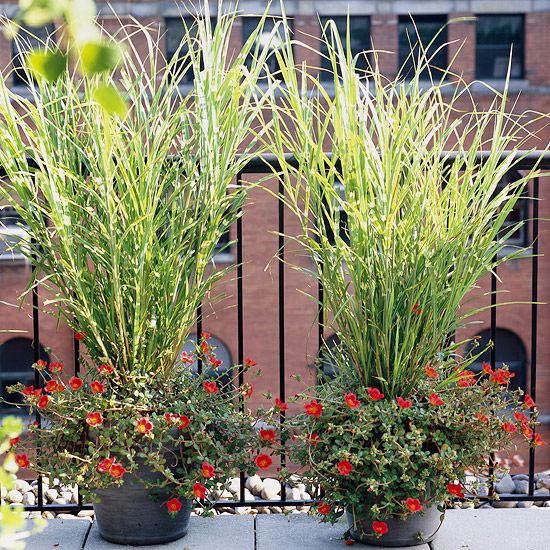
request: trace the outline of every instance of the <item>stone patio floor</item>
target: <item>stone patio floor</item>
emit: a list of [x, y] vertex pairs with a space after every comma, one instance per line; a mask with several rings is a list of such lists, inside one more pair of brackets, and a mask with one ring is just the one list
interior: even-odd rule
[[[169, 544], [144, 547], [122, 546], [109, 543], [100, 538], [95, 525], [87, 520], [50, 519], [45, 530], [27, 540], [27, 550], [106, 550], [146, 548], [172, 550], [331, 550], [347, 548], [341, 537], [347, 526], [342, 522], [335, 525], [320, 524], [316, 518], [300, 514], [293, 514], [286, 517], [282, 515], [221, 515], [214, 518], [192, 517], [188, 536]], [[550, 508], [531, 508], [527, 509], [511, 509], [449, 510], [436, 539], [432, 543], [409, 548], [417, 550], [550, 550]], [[375, 550], [375, 547], [355, 543], [355, 548]]]

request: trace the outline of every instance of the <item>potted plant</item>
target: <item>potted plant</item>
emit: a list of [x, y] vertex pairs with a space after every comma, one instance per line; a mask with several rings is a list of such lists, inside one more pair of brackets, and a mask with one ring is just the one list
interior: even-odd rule
[[[43, 419], [20, 444], [40, 448], [39, 454], [17, 450], [36, 471], [79, 486], [85, 498], [94, 498], [100, 534], [114, 542], [136, 544], [163, 543], [185, 535], [193, 497], [204, 503], [207, 490], [222, 482], [250, 456], [245, 444], [254, 421], [238, 407], [251, 388], [234, 388], [216, 377], [217, 357], [204, 334], [195, 357], [179, 356], [203, 301], [226, 271], [212, 264], [218, 241], [240, 214], [247, 188], [233, 183], [251, 156], [261, 152], [263, 94], [257, 84], [269, 46], [256, 46], [263, 20], [242, 49], [227, 56], [236, 12], [220, 13], [215, 26], [211, 23], [206, 2], [204, 17], [196, 20], [173, 59], [164, 60], [161, 43], [147, 28], [122, 24], [116, 38], [122, 59], [113, 73], [107, 64], [94, 64], [95, 71], [86, 71], [87, 52], [81, 52], [81, 72], [44, 70], [44, 64], [65, 56], [48, 43], [38, 58], [31, 54], [27, 77], [35, 81], [28, 98], [17, 95], [2, 81], [0, 88], [0, 162], [8, 178], [1, 187], [3, 198], [16, 208], [30, 238], [19, 243], [20, 250], [30, 258], [34, 267], [27, 292], [40, 285], [45, 310], [70, 325], [81, 346], [82, 374], [71, 377], [60, 362], [35, 364], [44, 376], [42, 388], [15, 386]], [[133, 44], [137, 34], [149, 47], [139, 55]], [[190, 90], [180, 85], [187, 70], [195, 76]], [[199, 358], [204, 372], [198, 375], [190, 366]]]
[[424, 69], [429, 70], [430, 59], [421, 55], [409, 80], [386, 81], [375, 63], [367, 73], [358, 71], [349, 49], [342, 45], [333, 22], [324, 29], [334, 78], [329, 91], [306, 69], [296, 73], [290, 45], [281, 51], [279, 65], [284, 83], [280, 101], [273, 105], [272, 149], [279, 163], [275, 170], [284, 185], [283, 199], [300, 223], [300, 235], [286, 235], [297, 242], [310, 254], [312, 266], [296, 267], [314, 277], [322, 286], [329, 327], [340, 342], [334, 349], [321, 351], [337, 372], [336, 377], [302, 394], [306, 401], [302, 413], [284, 424], [290, 459], [305, 468], [304, 477], [325, 492], [316, 510], [329, 521], [346, 512], [352, 538], [377, 545], [406, 546], [430, 541], [439, 528], [444, 504], [451, 497], [465, 497], [465, 470], [487, 475], [486, 457], [520, 434], [536, 446], [544, 443], [534, 431], [537, 412], [530, 396], [507, 390], [511, 372], [486, 365], [478, 375], [467, 369], [479, 354], [460, 354], [466, 342], [455, 342], [455, 334], [480, 311], [469, 309], [464, 300], [480, 278], [521, 252], [505, 250], [507, 238], [519, 227], [503, 225], [529, 180], [538, 174], [537, 168], [524, 172], [520, 179], [499, 189], [500, 180], [523, 156], [521, 149], [535, 116], [507, 115], [507, 93], [497, 94], [486, 112], [468, 103], [469, 85], [448, 70], [440, 80], [427, 84], [419, 81]]

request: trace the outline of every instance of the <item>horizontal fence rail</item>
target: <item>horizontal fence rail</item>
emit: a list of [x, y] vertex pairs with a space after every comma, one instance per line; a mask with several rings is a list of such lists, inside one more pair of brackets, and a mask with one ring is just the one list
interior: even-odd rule
[[[537, 389], [538, 306], [539, 264], [539, 214], [540, 182], [537, 176], [532, 183], [533, 214], [531, 222], [532, 231], [531, 282], [531, 349], [529, 393], [536, 401]], [[278, 374], [278, 390], [280, 399], [284, 401], [286, 392], [285, 337], [286, 322], [285, 315], [285, 265], [284, 248], [285, 212], [284, 203], [279, 199], [277, 215], [278, 249], [277, 255], [278, 261], [278, 351], [279, 355]], [[243, 215], [236, 221], [236, 252], [237, 290], [236, 295], [237, 317], [237, 357], [239, 366], [243, 364], [245, 346], [243, 268]], [[245, 501], [245, 472], [240, 472], [240, 487], [238, 500], [218, 500], [215, 507], [257, 507], [290, 506], [297, 507], [315, 504], [318, 500], [298, 500], [286, 499], [285, 482], [281, 480], [281, 499]], [[92, 509], [92, 505], [84, 503], [79, 499], [79, 504], [49, 504], [45, 502], [43, 480], [39, 476], [37, 487], [37, 504], [24, 507], [28, 511], [75, 512]], [[237, 185], [242, 185], [244, 175], [266, 175], [280, 169], [280, 163], [273, 155], [262, 155], [247, 163], [237, 178]], [[517, 162], [513, 165], [513, 170], [528, 170], [536, 166], [550, 174], [550, 153], [517, 151], [516, 156]], [[550, 501], [550, 495], [535, 495], [535, 450], [532, 446], [529, 451], [528, 495], [517, 494], [498, 497], [502, 501]], [[40, 356], [39, 288], [33, 287], [32, 294], [33, 354], [35, 362]], [[497, 272], [491, 273], [491, 299], [490, 330], [491, 340], [495, 342], [497, 326]], [[323, 308], [323, 287], [319, 284], [317, 289], [319, 301], [317, 327], [318, 350], [324, 343], [326, 313]], [[80, 371], [79, 342], [74, 338], [74, 374], [78, 375]], [[197, 312], [196, 334], [198, 338], [202, 331], [202, 307]], [[447, 164], [454, 162], [458, 155], [452, 151], [442, 155], [442, 160]], [[491, 349], [490, 361], [493, 369], [496, 365], [496, 344]], [[241, 367], [237, 373], [239, 385], [244, 382], [244, 373]], [[286, 161], [293, 166], [297, 166], [297, 159], [289, 154]], [[482, 164], [489, 154], [481, 152], [476, 157]], [[41, 387], [40, 375], [35, 370], [35, 387]], [[40, 170], [40, 164], [29, 159], [30, 166]], [[497, 500], [488, 496], [478, 498], [483, 502]], [[280, 422], [285, 423], [285, 411], [280, 412]], [[281, 467], [285, 466], [286, 456], [280, 456]], [[280, 183], [278, 190], [281, 195], [284, 191], [284, 187]], [[36, 421], [40, 423], [40, 413], [36, 410]], [[0, 166], [0, 179], [6, 174]]]

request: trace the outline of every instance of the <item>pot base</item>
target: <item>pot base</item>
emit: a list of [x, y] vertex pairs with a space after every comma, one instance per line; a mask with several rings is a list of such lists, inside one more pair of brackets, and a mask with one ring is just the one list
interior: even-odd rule
[[436, 506], [431, 506], [422, 512], [409, 516], [406, 520], [389, 518], [386, 522], [388, 526], [388, 533], [379, 537], [374, 536], [372, 528], [372, 520], [357, 518], [347, 509], [346, 514], [350, 528], [349, 532], [352, 539], [370, 545], [384, 547], [418, 546], [433, 541], [442, 523], [444, 514], [439, 511]]

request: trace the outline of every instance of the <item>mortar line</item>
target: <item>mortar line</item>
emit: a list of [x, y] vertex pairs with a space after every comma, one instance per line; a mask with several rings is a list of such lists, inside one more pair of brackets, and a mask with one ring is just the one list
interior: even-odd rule
[[91, 529], [93, 525], [93, 521], [90, 521], [89, 524], [88, 528], [83, 538], [82, 544], [80, 548], [80, 550], [85, 550], [85, 545], [86, 547], [87, 542]]

